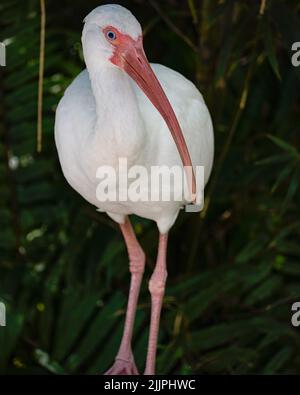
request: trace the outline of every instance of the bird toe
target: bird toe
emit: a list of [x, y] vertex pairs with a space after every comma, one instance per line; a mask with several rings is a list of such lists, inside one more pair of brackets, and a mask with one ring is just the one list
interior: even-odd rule
[[139, 373], [136, 366], [134, 361], [133, 361], [116, 360], [112, 367], [103, 374], [106, 375], [139, 375]]

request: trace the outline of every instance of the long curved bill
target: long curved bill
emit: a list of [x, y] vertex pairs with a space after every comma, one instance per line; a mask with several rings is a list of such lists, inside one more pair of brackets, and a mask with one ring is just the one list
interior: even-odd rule
[[160, 113], [164, 119], [171, 133], [179, 153], [186, 172], [189, 187], [192, 197], [192, 201], [194, 202], [196, 198], [196, 184], [195, 177], [189, 152], [179, 123], [172, 107], [168, 99], [150, 65], [145, 54], [143, 47], [142, 39], [141, 37], [136, 41], [132, 41], [122, 48], [122, 51], [116, 53], [112, 59], [112, 62], [122, 68], [137, 84], [143, 91]]

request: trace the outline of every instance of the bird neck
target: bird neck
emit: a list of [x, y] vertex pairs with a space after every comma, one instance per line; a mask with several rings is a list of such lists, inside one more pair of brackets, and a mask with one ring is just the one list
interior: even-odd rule
[[89, 72], [94, 96], [96, 103], [96, 113], [97, 117], [95, 125], [94, 136], [97, 141], [97, 147], [101, 146], [103, 150], [114, 156], [115, 159], [121, 157], [126, 157], [128, 161], [135, 162], [141, 154], [142, 149], [145, 143], [145, 134], [136, 96], [132, 84], [130, 77], [121, 70], [116, 67], [105, 66], [94, 72]]

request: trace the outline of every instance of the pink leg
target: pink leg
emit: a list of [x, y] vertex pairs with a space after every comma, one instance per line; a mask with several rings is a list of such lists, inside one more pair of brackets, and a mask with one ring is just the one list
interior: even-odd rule
[[155, 374], [155, 365], [156, 357], [157, 341], [159, 329], [160, 315], [162, 307], [163, 300], [167, 275], [166, 264], [167, 245], [168, 235], [166, 234], [160, 234], [158, 253], [156, 266], [150, 280], [149, 285], [149, 290], [151, 294], [151, 320], [148, 347], [146, 366], [144, 374], [147, 375], [151, 375]]
[[129, 268], [131, 273], [131, 281], [128, 302], [123, 335], [118, 353], [115, 359], [115, 363], [105, 374], [110, 375], [139, 374], [135, 364], [131, 346], [135, 316], [139, 292], [145, 265], [145, 255], [137, 240], [133, 229], [128, 218], [126, 218], [126, 223], [120, 226], [122, 232], [126, 243], [130, 262]]

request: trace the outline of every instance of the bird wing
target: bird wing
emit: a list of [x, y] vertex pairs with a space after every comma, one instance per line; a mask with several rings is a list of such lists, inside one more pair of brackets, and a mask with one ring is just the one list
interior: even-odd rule
[[[96, 106], [87, 69], [85, 69], [76, 77], [66, 90], [58, 106], [56, 114], [56, 122], [55, 129], [59, 129], [62, 125], [64, 129], [64, 133], [73, 133], [88, 134], [92, 132], [96, 119]], [[78, 126], [82, 127], [86, 130], [79, 129]], [[66, 118], [66, 114], [70, 114], [68, 118]]]
[[[194, 84], [179, 73], [169, 68], [159, 64], [150, 64], [162, 86], [173, 108], [182, 129], [192, 160], [193, 166], [205, 166], [205, 184], [207, 181], [211, 171], [214, 153], [214, 141], [212, 121], [209, 112], [201, 94]], [[145, 127], [149, 128], [149, 153], [151, 153], [153, 163], [171, 166], [177, 164], [181, 164], [179, 154], [167, 126], [159, 113], [142, 91], [141, 91], [134, 82], [132, 85], [138, 99], [138, 103], [140, 111], [144, 120]], [[156, 153], [156, 161], [153, 157], [153, 153]]]
[[55, 125], [55, 140], [62, 169], [65, 177], [72, 187], [89, 201], [94, 203], [91, 199], [90, 195], [83, 192], [89, 190], [89, 178], [80, 165], [80, 161], [78, 156], [82, 151], [78, 148], [83, 146], [84, 142], [93, 131], [96, 120], [96, 106], [87, 69], [85, 69], [76, 77], [66, 90], [58, 105], [56, 112]]

